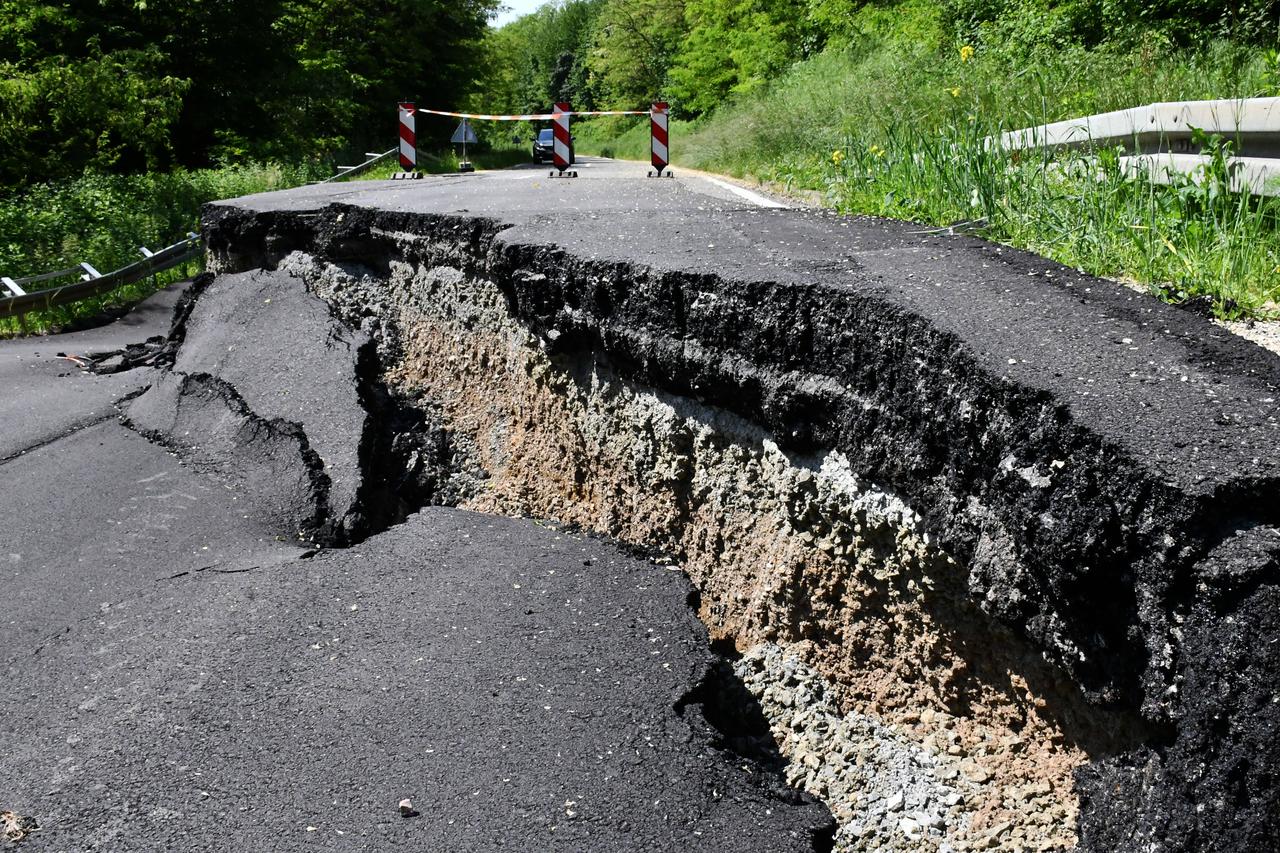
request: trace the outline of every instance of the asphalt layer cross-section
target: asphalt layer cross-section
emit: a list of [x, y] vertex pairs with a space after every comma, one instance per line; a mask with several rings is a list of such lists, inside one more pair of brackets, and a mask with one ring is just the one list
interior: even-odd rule
[[[810, 209], [781, 210], [724, 182], [676, 169], [676, 179], [645, 178], [645, 164], [583, 160], [579, 178], [551, 178], [545, 169], [304, 188], [220, 202], [205, 209], [202, 228], [211, 256], [226, 270], [298, 268], [288, 257], [298, 251], [359, 281], [337, 299], [352, 316], [386, 306], [381, 322], [395, 324], [395, 299], [437, 292], [404, 280], [405, 266], [429, 276], [456, 270], [496, 287], [511, 318], [561, 365], [606, 365], [625, 382], [728, 412], [766, 430], [785, 453], [841, 453], [859, 479], [899, 496], [918, 513], [933, 542], [956, 561], [959, 581], [985, 613], [1017, 630], [1078, 687], [1086, 700], [1137, 715], [1150, 731], [1141, 746], [1096, 763], [1078, 779], [1083, 850], [1194, 849], [1268, 850], [1275, 847], [1280, 713], [1272, 688], [1280, 663], [1273, 646], [1277, 563], [1273, 545], [1280, 526], [1280, 359], [1194, 313], [1033, 255], [939, 228]], [[815, 642], [841, 642], [847, 634], [835, 627]]]
[[734, 282], [772, 282], [866, 294], [902, 312], [919, 315], [962, 342], [986, 370], [1057, 399], [1106, 438], [1143, 459], [1168, 483], [1192, 493], [1207, 494], [1242, 479], [1280, 478], [1280, 455], [1274, 454], [1280, 359], [1220, 328], [1121, 285], [1086, 276], [1039, 257], [913, 223], [839, 215], [816, 209], [777, 209], [777, 202], [719, 180], [675, 169], [675, 179], [646, 178], [646, 164], [583, 157], [576, 178], [550, 178], [547, 169], [530, 167], [469, 175], [431, 176], [418, 181], [373, 181], [313, 186], [228, 200], [216, 206], [246, 211], [309, 216], [333, 205], [380, 212], [385, 215], [475, 217], [500, 223], [502, 244], [548, 245], [578, 260], [622, 263], [683, 276], [708, 275]]

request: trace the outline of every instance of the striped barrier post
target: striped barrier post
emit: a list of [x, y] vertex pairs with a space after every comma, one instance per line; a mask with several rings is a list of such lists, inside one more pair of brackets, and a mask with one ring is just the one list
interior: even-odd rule
[[[570, 122], [571, 106], [567, 103], [559, 102], [554, 105], [555, 110], [552, 116], [553, 126], [553, 164], [562, 177], [571, 164], [572, 149], [571, 147]], [[577, 172], [567, 172], [570, 176], [577, 177]]]
[[415, 105], [411, 102], [400, 102], [399, 107], [399, 159], [401, 168], [407, 172], [413, 172], [416, 167]]
[[[574, 112], [569, 104], [560, 102], [554, 105], [554, 112], [542, 114], [480, 114], [418, 108], [418, 113], [471, 120], [496, 121], [539, 121], [550, 120], [553, 124], [553, 143], [552, 156], [555, 169], [550, 173], [552, 177], [578, 177], [577, 171], [567, 171], [572, 164], [573, 148], [570, 126], [570, 116], [631, 116], [650, 115], [654, 125], [653, 164], [659, 166], [659, 153], [661, 153], [661, 166], [665, 166], [669, 158], [666, 147], [668, 106], [664, 103], [654, 103], [650, 110], [599, 110]], [[660, 150], [657, 141], [660, 131], [662, 146]], [[667, 169], [666, 176], [671, 178], [671, 172]], [[657, 128], [660, 121], [661, 131]]]
[[[651, 123], [651, 159], [653, 170], [647, 174], [651, 177], [662, 177], [664, 171], [670, 162], [668, 145], [669, 105], [664, 102], [654, 102], [650, 113]], [[672, 173], [667, 169], [666, 176], [671, 177]]]

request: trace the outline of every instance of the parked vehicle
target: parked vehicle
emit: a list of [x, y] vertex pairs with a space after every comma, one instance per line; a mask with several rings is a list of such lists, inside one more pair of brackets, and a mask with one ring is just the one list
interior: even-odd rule
[[[539, 131], [533, 142], [532, 151], [533, 160], [537, 163], [553, 162], [554, 132], [552, 128], [545, 128]], [[569, 150], [569, 164], [573, 165], [576, 161], [575, 157], [573, 136], [571, 134]]]

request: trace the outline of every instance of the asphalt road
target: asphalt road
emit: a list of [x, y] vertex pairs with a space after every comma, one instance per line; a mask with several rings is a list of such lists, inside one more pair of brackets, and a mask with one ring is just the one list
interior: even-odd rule
[[[36, 818], [42, 828], [19, 848], [34, 851], [364, 850], [799, 851], [819, 850], [834, 828], [826, 808], [785, 788], [775, 772], [731, 751], [702, 711], [715, 658], [690, 605], [687, 579], [605, 543], [536, 524], [432, 508], [351, 548], [315, 553], [267, 528], [239, 492], [119, 423], [113, 402], [156, 378], [150, 368], [97, 378], [50, 354], [114, 349], [168, 329], [170, 293], [123, 323], [62, 338], [0, 343], [6, 449], [0, 468], [6, 535], [0, 554], [6, 605], [0, 616], [0, 809]], [[230, 329], [193, 332], [190, 359], [280, 392], [280, 371], [236, 374], [244, 352], [227, 361], [205, 345]], [[318, 322], [302, 299], [276, 320], [282, 337]], [[261, 333], [233, 342], [266, 353], [279, 341]], [[315, 334], [316, 359], [335, 340]], [[417, 816], [401, 816], [401, 799], [411, 798]], [[232, 313], [230, 326], [256, 323]]]
[[[0, 615], [0, 807], [36, 817], [44, 829], [22, 845], [30, 850], [812, 850], [832, 827], [825, 809], [780, 788], [770, 772], [729, 751], [698, 705], [714, 658], [687, 602], [686, 580], [600, 542], [524, 522], [431, 508], [348, 549], [313, 554], [227, 484], [227, 461], [192, 466], [118, 422], [115, 402], [155, 382], [151, 369], [89, 376], [55, 353], [113, 349], [168, 329], [168, 294], [142, 313], [107, 328], [46, 340], [0, 343], [0, 483], [7, 536], [0, 555], [6, 607]], [[1277, 361], [1201, 321], [1038, 259], [962, 238], [923, 234], [920, 226], [780, 209], [778, 201], [701, 175], [651, 180], [643, 165], [582, 158], [577, 179], [549, 178], [545, 168], [304, 188], [234, 201], [230, 207], [297, 216], [337, 203], [394, 215], [472, 214], [501, 224], [503, 245], [551, 245], [583, 261], [626, 261], [653, 273], [713, 274], [742, 287], [743, 304], [698, 300], [691, 284], [681, 321], [716, 331], [715, 316], [751, 311], [757, 281], [858, 294], [953, 337], [985, 372], [1036, 393], [1142, 464], [1143, 475], [1193, 497], [1270, 483], [1280, 474], [1274, 449]], [[318, 333], [330, 319], [298, 296], [271, 324], [230, 300], [183, 362], [237, 386], [207, 411], [229, 435], [264, 434], [269, 419], [312, 417], [336, 448], [359, 429], [358, 417], [337, 429], [309, 381], [353, 391], [355, 344]], [[337, 519], [355, 487], [335, 467], [315, 504]], [[236, 400], [263, 410], [235, 422], [217, 408]], [[321, 476], [299, 440], [300, 477]], [[421, 814], [403, 819], [396, 804], [406, 796]], [[791, 368], [853, 370], [844, 362]]]
[[156, 294], [117, 321], [106, 326], [66, 334], [0, 341], [0, 425], [0, 460], [8, 460], [93, 421], [114, 417], [112, 403], [123, 395], [145, 387], [152, 380], [149, 371], [104, 375], [88, 374], [58, 354], [71, 355], [115, 350], [169, 332], [173, 308], [186, 286], [184, 282]]

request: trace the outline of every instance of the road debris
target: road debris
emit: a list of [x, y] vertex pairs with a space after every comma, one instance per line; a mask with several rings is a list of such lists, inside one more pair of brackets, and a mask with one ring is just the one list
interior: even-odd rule
[[399, 810], [402, 817], [406, 818], [410, 818], [418, 816], [421, 813], [414, 808], [411, 799], [405, 798], [399, 802]]
[[95, 373], [102, 374], [111, 374], [146, 366], [154, 366], [159, 358], [167, 353], [166, 346], [168, 340], [163, 336], [152, 336], [142, 343], [131, 344], [120, 350], [89, 354], [80, 366]]
[[7, 841], [13, 843], [20, 842], [32, 834], [39, 831], [40, 826], [34, 817], [19, 815], [11, 811], [2, 811], [0, 815], [0, 826]]

